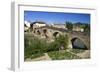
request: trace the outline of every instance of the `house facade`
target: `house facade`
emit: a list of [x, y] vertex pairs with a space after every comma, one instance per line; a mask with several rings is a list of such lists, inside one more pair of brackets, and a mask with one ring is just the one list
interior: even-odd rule
[[73, 26], [73, 31], [77, 31], [84, 32], [84, 29], [82, 27], [78, 26]]
[[34, 27], [41, 27], [46, 26], [46, 23], [45, 22], [37, 21], [30, 24]]
[[58, 28], [65, 28], [65, 25], [63, 24], [54, 24], [51, 26]]

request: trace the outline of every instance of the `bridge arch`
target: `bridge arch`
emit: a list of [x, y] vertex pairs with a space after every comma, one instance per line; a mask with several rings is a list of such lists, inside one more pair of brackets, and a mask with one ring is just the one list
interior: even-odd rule
[[60, 35], [61, 33], [57, 31], [55, 31], [54, 33], [53, 31], [53, 36], [56, 37]]
[[53, 35], [54, 37], [58, 36], [56, 35], [59, 34], [59, 32], [54, 32]]
[[87, 50], [88, 49], [84, 42], [82, 41], [83, 40], [77, 37], [75, 37], [71, 39], [72, 48], [75, 49], [82, 49]]

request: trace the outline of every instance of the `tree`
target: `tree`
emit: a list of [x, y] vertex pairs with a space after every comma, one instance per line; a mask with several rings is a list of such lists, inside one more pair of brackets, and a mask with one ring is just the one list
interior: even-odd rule
[[73, 24], [70, 22], [66, 22], [66, 27], [68, 30], [72, 30], [73, 28]]
[[86, 24], [85, 24], [84, 28], [84, 32], [90, 32], [90, 25]]

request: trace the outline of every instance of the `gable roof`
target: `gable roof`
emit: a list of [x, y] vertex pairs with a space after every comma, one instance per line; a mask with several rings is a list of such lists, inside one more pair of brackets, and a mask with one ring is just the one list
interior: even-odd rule
[[46, 23], [41, 21], [38, 21], [31, 23], [32, 25], [37, 23], [42, 24], [46, 24]]

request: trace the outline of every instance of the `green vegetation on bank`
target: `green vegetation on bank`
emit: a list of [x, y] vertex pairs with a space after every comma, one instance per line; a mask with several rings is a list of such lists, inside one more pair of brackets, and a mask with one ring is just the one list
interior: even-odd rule
[[68, 36], [66, 35], [60, 35], [54, 39], [54, 42], [48, 43], [47, 42], [45, 39], [40, 39], [36, 37], [35, 36], [33, 40], [33, 38], [25, 37], [24, 39], [25, 43], [24, 44], [25, 48], [24, 53], [25, 58], [24, 59], [30, 58], [34, 58], [38, 57], [43, 56], [43, 53], [54, 51], [57, 51], [61, 49], [66, 49], [68, 45]]
[[78, 53], [82, 53], [86, 50], [82, 49], [73, 49], [70, 51], [76, 54]]
[[66, 50], [70, 48], [68, 48], [68, 43], [69, 41], [68, 40], [69, 38], [67, 34], [65, 35], [59, 35], [59, 36], [54, 38], [54, 42], [50, 42], [48, 43], [46, 39], [42, 39], [35, 37], [25, 37], [24, 40], [25, 41], [24, 46], [25, 47], [24, 52], [24, 60], [29, 59], [27, 58], [32, 59], [37, 58], [45, 55], [44, 54], [44, 53], [48, 53], [49, 57], [53, 60], [57, 60], [70, 59], [82, 59], [78, 56], [74, 54], [85, 52], [84, 51], [86, 50], [80, 49], [73, 49], [69, 51]]
[[53, 52], [48, 52], [48, 54], [52, 60], [61, 60], [68, 59], [66, 60], [75, 59], [82, 59], [80, 57], [76, 55], [66, 51], [51, 51]]

